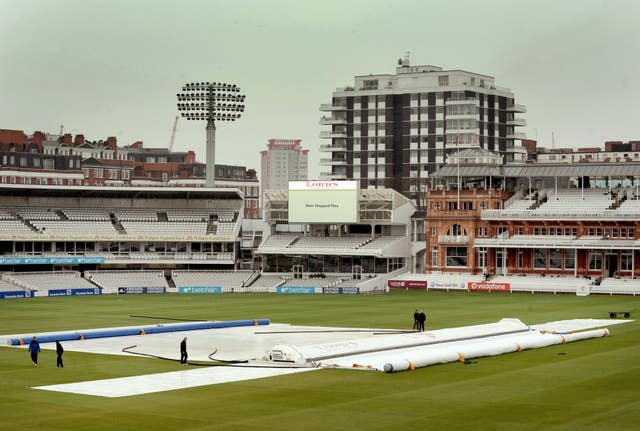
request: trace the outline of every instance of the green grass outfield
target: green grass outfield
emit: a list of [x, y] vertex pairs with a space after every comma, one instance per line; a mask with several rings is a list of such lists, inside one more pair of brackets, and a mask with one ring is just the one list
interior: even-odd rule
[[[589, 430], [640, 430], [640, 322], [610, 326], [610, 337], [481, 359], [472, 364], [452, 363], [393, 374], [335, 369], [121, 398], [105, 398], [35, 390], [29, 387], [179, 370], [185, 369], [174, 362], [152, 359], [65, 352], [65, 369], [56, 369], [54, 351], [42, 351], [39, 368], [32, 365], [26, 350], [0, 346], [0, 430], [183, 430]], [[529, 324], [572, 318], [608, 318], [608, 311], [632, 311], [632, 317], [638, 317], [640, 298], [625, 296], [595, 296], [425, 292], [402, 290], [376, 296], [239, 294], [211, 295], [147, 295], [18, 299], [0, 301], [0, 334], [11, 334], [159, 323], [163, 321], [129, 317], [135, 315], [214, 320], [268, 318], [275, 322], [309, 325], [392, 328], [411, 328], [413, 309], [422, 307], [428, 315], [427, 329], [432, 329], [492, 322], [504, 317], [516, 317]]]

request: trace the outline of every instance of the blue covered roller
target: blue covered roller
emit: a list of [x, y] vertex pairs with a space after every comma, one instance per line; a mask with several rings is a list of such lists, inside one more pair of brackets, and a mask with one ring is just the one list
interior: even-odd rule
[[[42, 343], [54, 342], [55, 340], [64, 341], [126, 336], [197, 330], [247, 326], [270, 325], [270, 319], [255, 319], [253, 320], [211, 321], [181, 323], [150, 325], [151, 326], [130, 327], [107, 329], [99, 329], [86, 331], [66, 332], [42, 335], [36, 335], [39, 342]], [[22, 338], [10, 338], [7, 344], [15, 346], [28, 344], [33, 337], [30, 336]]]

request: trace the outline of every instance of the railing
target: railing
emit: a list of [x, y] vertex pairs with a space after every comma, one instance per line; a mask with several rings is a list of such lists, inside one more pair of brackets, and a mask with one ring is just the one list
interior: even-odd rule
[[513, 104], [512, 106], [508, 106], [507, 109], [509, 111], [522, 113], [526, 113], [527, 111], [526, 106], [519, 104]]
[[321, 118], [318, 124], [323, 125], [344, 124], [346, 124], [346, 118], [323, 117], [322, 117]]
[[525, 126], [527, 125], [526, 120], [517, 118], [515, 118], [511, 120], [507, 120], [506, 123], [507, 125], [518, 126]]
[[346, 138], [347, 136], [346, 132], [334, 131], [321, 131], [319, 137], [322, 138]]
[[522, 190], [519, 190], [519, 191], [506, 201], [504, 203], [504, 208], [508, 208], [515, 202], [521, 199], [521, 198], [523, 194]]
[[346, 174], [331, 173], [323, 172], [324, 173], [320, 173], [320, 178], [323, 179], [345, 179], [347, 178]]
[[526, 134], [521, 132], [513, 132], [506, 135], [507, 140], [508, 139], [526, 139]]
[[481, 220], [525, 219], [554, 220], [579, 219], [588, 219], [617, 220], [621, 219], [628, 220], [638, 220], [638, 214], [630, 212], [629, 213], [621, 212], [618, 210], [611, 210], [606, 212], [598, 211], [594, 212], [546, 211], [539, 209], [535, 210], [512, 211], [508, 210], [484, 210], [481, 214]]
[[438, 236], [438, 242], [441, 243], [457, 243], [461, 244], [470, 242], [469, 241], [469, 236], [465, 235], [442, 235]]
[[320, 159], [320, 164], [324, 166], [341, 165], [345, 165], [347, 164], [347, 160], [340, 160], [328, 158], [324, 158]]
[[320, 111], [325, 111], [346, 110], [348, 106], [344, 105], [334, 105], [330, 103], [325, 103], [327, 104], [321, 104], [320, 107]]
[[446, 99], [445, 104], [477, 104], [479, 103], [477, 98], [473, 97], [450, 97], [452, 98]]

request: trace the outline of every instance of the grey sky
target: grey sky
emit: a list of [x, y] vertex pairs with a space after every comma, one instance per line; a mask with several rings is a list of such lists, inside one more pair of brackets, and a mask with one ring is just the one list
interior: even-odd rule
[[[235, 123], [220, 123], [217, 132], [217, 163], [245, 165], [259, 170], [259, 151], [265, 149], [268, 138], [300, 138], [310, 151], [310, 176], [319, 175], [320, 118], [319, 104], [329, 102], [334, 88], [352, 84], [354, 75], [394, 72], [397, 59], [410, 50], [412, 64], [432, 64], [448, 69], [462, 69], [495, 76], [497, 85], [510, 88], [516, 94], [516, 102], [528, 106], [526, 134], [551, 147], [551, 132], [555, 132], [556, 147], [599, 146], [606, 140], [640, 139], [638, 98], [640, 87], [640, 1], [628, 0], [505, 1], [349, 0], [177, 1], [145, 0], [0, 0], [0, 128], [57, 133], [62, 123], [66, 132], [97, 140], [116, 135], [121, 146], [142, 139], [147, 147], [167, 147], [177, 110], [175, 94], [183, 83], [194, 81], [224, 81], [238, 84], [247, 96], [245, 115]], [[199, 160], [204, 161], [204, 123], [179, 120], [174, 150], [196, 150]]]

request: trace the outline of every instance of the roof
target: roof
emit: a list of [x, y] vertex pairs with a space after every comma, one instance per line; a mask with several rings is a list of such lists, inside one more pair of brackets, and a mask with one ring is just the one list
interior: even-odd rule
[[148, 198], [183, 199], [236, 199], [241, 200], [243, 196], [237, 188], [209, 188], [201, 187], [197, 188], [181, 187], [135, 187], [83, 186], [54, 186], [11, 184], [1, 184], [0, 189], [0, 196], [12, 196], [27, 197], [46, 196], [47, 198], [62, 197], [120, 198], [125, 199]]
[[[492, 176], [517, 177], [569, 177], [592, 176], [627, 177], [628, 176], [640, 176], [640, 163], [624, 162], [626, 163], [601, 163], [547, 164], [507, 165], [459, 165], [459, 175], [463, 177]], [[431, 177], [435, 178], [456, 177], [458, 174], [458, 167], [455, 165], [445, 165], [433, 173]]]

